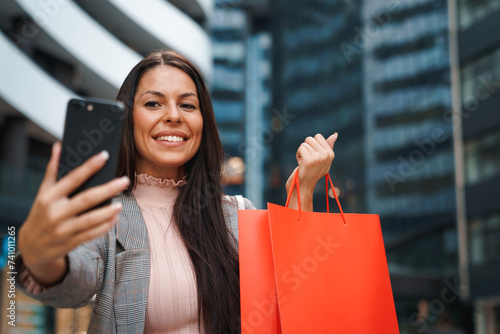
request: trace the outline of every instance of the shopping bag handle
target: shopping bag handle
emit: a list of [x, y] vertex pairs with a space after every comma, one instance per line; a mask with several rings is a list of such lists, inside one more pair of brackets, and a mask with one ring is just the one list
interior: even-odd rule
[[[297, 198], [299, 215], [298, 220], [301, 221], [301, 211], [300, 196], [299, 171], [298, 167], [293, 177], [292, 182], [289, 193], [288, 193], [286, 202], [285, 207], [288, 207], [295, 186], [297, 190]], [[332, 182], [330, 175], [327, 173], [325, 176], [326, 199], [327, 209], [327, 213], [329, 213], [329, 201], [328, 190], [329, 192], [328, 184], [330, 183], [331, 188], [338, 206], [344, 224], [347, 224], [344, 213]]]

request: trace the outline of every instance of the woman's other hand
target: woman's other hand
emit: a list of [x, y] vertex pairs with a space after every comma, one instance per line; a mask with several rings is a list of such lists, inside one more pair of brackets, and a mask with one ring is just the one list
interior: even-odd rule
[[[301, 202], [301, 209], [304, 211], [313, 211], [312, 201], [314, 189], [318, 181], [328, 173], [335, 155], [333, 149], [339, 134], [335, 133], [326, 139], [319, 133], [313, 137], [307, 137], [303, 143], [299, 147], [297, 151], [296, 158], [298, 163], [298, 167], [291, 174], [286, 183], [287, 194], [289, 192], [293, 176], [299, 167], [299, 175]], [[288, 206], [295, 209], [298, 207], [297, 202], [295, 190]]]
[[86, 212], [85, 211], [125, 190], [130, 181], [126, 177], [115, 179], [104, 184], [88, 189], [69, 198], [70, 195], [106, 164], [109, 154], [104, 151], [92, 157], [58, 181], [57, 176], [58, 166], [61, 149], [61, 144], [57, 143], [53, 146], [51, 158], [47, 167], [45, 175], [33, 204], [26, 220], [19, 230], [18, 248], [23, 259], [24, 264], [38, 283], [48, 286], [63, 278], [68, 267], [66, 256], [71, 250], [80, 244], [95, 238], [111, 229], [116, 222], [121, 208], [121, 204], [112, 204]]

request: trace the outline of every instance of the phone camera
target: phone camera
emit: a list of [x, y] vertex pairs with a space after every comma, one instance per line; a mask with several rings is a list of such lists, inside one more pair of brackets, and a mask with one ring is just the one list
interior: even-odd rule
[[87, 109], [89, 112], [93, 110], [94, 108], [93, 104], [88, 104], [87, 107]]

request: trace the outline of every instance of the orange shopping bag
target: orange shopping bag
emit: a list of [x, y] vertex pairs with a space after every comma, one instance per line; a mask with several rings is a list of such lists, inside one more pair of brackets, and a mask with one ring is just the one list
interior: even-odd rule
[[[253, 277], [268, 275], [264, 278], [254, 282], [253, 290], [262, 280], [266, 285], [258, 285], [259, 289], [268, 289], [267, 295], [277, 293], [278, 303], [275, 312], [279, 317], [281, 329], [284, 334], [295, 333], [369, 333], [394, 334], [399, 333], [384, 247], [378, 215], [354, 214], [343, 214], [336, 193], [335, 197], [340, 209], [340, 214], [304, 212], [297, 210], [287, 208], [294, 186], [300, 199], [300, 190], [297, 171], [285, 207], [269, 203], [267, 212], [271, 235], [272, 261], [274, 268], [274, 273], [269, 274], [269, 269], [262, 271], [255, 258], [252, 267]], [[256, 331], [252, 326], [263, 322], [256, 323], [260, 318], [244, 313], [243, 305], [249, 301], [243, 299], [246, 287], [241, 280], [242, 296], [242, 326], [242, 333], [264, 333], [264, 331]], [[250, 225], [251, 213], [240, 212], [241, 224]], [[254, 301], [248, 309], [255, 313], [259, 304]], [[326, 186], [333, 185], [327, 174]], [[240, 230], [240, 245], [244, 233]], [[275, 281], [273, 286], [268, 282], [271, 278]], [[268, 249], [268, 245], [264, 243], [261, 247]], [[244, 261], [239, 268], [246, 266]]]
[[241, 334], [281, 334], [274, 269], [271, 244], [268, 214], [268, 210], [238, 210], [239, 248], [240, 286], [241, 320]]

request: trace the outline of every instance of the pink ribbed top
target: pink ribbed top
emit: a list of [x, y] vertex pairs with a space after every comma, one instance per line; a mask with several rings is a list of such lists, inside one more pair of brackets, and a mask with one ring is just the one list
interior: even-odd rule
[[146, 312], [146, 321], [144, 333], [176, 333], [183, 334], [200, 333], [198, 326], [197, 294], [196, 279], [194, 269], [188, 253], [175, 223], [172, 219], [173, 207], [179, 191], [179, 187], [186, 184], [185, 180], [178, 181], [158, 179], [145, 174], [139, 174], [137, 178], [137, 185], [133, 192], [143, 215], [147, 227], [150, 247], [150, 259], [151, 265], [149, 289]]

